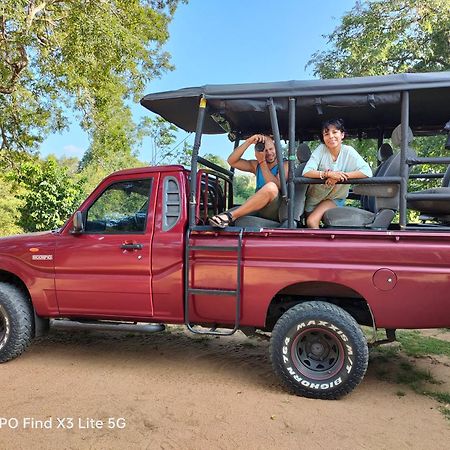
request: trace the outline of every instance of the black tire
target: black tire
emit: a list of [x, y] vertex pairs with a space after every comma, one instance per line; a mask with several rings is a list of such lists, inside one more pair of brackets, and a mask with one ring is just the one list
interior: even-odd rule
[[277, 322], [272, 332], [270, 347], [270, 354], [273, 367], [276, 373], [287, 387], [298, 395], [311, 398], [322, 399], [337, 399], [351, 392], [362, 380], [367, 369], [368, 361], [368, 348], [366, 340], [358, 324], [346, 311], [332, 304], [318, 301], [313, 301], [296, 305], [284, 313]]
[[0, 364], [15, 358], [24, 352], [31, 342], [33, 335], [33, 328], [34, 318], [32, 308], [25, 295], [16, 287], [7, 283], [0, 282]]

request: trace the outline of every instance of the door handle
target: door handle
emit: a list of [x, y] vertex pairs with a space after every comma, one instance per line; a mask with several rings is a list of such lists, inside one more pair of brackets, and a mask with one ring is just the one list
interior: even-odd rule
[[121, 245], [120, 248], [124, 250], [142, 250], [144, 246], [140, 243], [125, 243]]

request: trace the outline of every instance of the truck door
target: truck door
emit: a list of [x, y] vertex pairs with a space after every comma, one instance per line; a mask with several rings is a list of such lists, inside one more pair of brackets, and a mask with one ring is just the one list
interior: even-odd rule
[[62, 315], [85, 317], [93, 316], [108, 318], [120, 317], [125, 318], [153, 316], [151, 285], [151, 241], [153, 233], [158, 175], [136, 174], [111, 180], [90, 203], [83, 207], [84, 231], [79, 234], [71, 234], [67, 227], [57, 243], [55, 257], [55, 280], [59, 310]]

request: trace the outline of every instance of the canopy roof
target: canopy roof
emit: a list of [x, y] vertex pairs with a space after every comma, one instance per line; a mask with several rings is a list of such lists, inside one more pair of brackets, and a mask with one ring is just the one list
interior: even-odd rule
[[271, 133], [270, 117], [267, 106], [267, 99], [272, 97], [277, 110], [280, 132], [283, 138], [288, 137], [288, 98], [296, 98], [296, 139], [310, 140], [320, 131], [320, 124], [326, 119], [338, 117], [344, 119], [348, 134], [356, 136], [378, 137], [382, 133], [387, 136], [400, 122], [401, 110], [401, 91], [410, 91], [410, 126], [416, 135], [426, 135], [439, 133], [450, 118], [450, 72], [431, 73], [399, 74], [382, 76], [316, 80], [222, 85], [208, 85], [150, 94], [141, 99], [141, 104], [148, 109], [188, 132], [195, 131], [199, 101], [202, 96], [207, 100], [207, 113], [204, 125], [203, 133], [208, 134], [230, 133], [230, 138], [237, 136], [245, 137], [254, 133]]

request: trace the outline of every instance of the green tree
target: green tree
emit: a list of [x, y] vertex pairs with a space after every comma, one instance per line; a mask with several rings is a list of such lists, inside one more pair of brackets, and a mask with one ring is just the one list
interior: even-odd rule
[[255, 193], [255, 177], [251, 175], [235, 175], [233, 182], [233, 188], [234, 200], [235, 204], [241, 204], [251, 196]]
[[[360, 76], [383, 75], [392, 73], [442, 71], [450, 69], [450, 0], [392, 0], [388, 2], [381, 0], [356, 1], [355, 7], [343, 16], [341, 23], [333, 32], [325, 36], [330, 44], [327, 50], [314, 53], [308, 64], [312, 66], [315, 75], [324, 78], [337, 78], [351, 76]], [[420, 156], [441, 156], [444, 146], [445, 136], [415, 138], [412, 145]], [[354, 139], [353, 144], [373, 165], [376, 146], [375, 141], [358, 142]], [[410, 190], [418, 190], [440, 184], [440, 180], [428, 181], [410, 180]], [[439, 172], [445, 170], [445, 166], [429, 165], [415, 167], [414, 172]]]
[[18, 172], [12, 176], [20, 188], [18, 198], [23, 202], [19, 208], [20, 214], [18, 225], [26, 232], [40, 231], [58, 228], [63, 224], [79, 205], [82, 199], [83, 189], [82, 190], [83, 179], [70, 177], [67, 173], [67, 168], [60, 166], [55, 159], [51, 157], [44, 161], [33, 159], [22, 163]]
[[450, 69], [450, 0], [392, 0], [388, 2], [383, 0], [370, 0], [368, 1], [357, 1], [353, 9], [344, 15], [340, 25], [331, 33], [325, 36], [330, 44], [328, 50], [315, 52], [308, 64], [312, 66], [315, 75], [324, 78], [337, 78], [351, 76], [383, 75], [391, 73], [437, 71], [444, 71]]
[[63, 0], [2, 0], [0, 7], [0, 150], [29, 151], [35, 149], [48, 133], [62, 130], [68, 126], [67, 112], [74, 109], [83, 129], [89, 132], [91, 145], [83, 163], [111, 165], [112, 154], [120, 153], [123, 162], [127, 164], [137, 137], [127, 101], [136, 99], [141, 95], [144, 85], [170, 68], [169, 55], [161, 49], [168, 37], [168, 25], [180, 0], [85, 0], [81, 1]]
[[158, 115], [156, 118], [145, 117], [140, 124], [140, 136], [150, 138], [150, 155], [149, 165], [157, 165], [166, 164], [174, 160], [177, 156], [176, 150], [174, 146], [176, 140], [176, 136], [175, 134], [178, 129], [176, 126], [168, 122]]
[[22, 233], [23, 229], [18, 224], [20, 217], [20, 210], [22, 207], [24, 202], [17, 195], [17, 187], [11, 178], [1, 175], [0, 180], [0, 236], [5, 236]]

